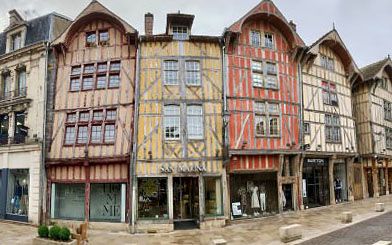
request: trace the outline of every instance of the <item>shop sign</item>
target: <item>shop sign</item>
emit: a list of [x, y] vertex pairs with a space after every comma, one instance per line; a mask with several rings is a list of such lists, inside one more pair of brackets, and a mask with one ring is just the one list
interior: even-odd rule
[[240, 216], [242, 215], [241, 204], [240, 202], [236, 202], [232, 203], [232, 210], [233, 216]]
[[[184, 164], [179, 164], [176, 169], [178, 173], [200, 173], [205, 172], [208, 170], [202, 165], [198, 165], [188, 166]], [[171, 165], [166, 166], [162, 165], [160, 171], [161, 169], [161, 173], [173, 173], [174, 169]]]
[[306, 163], [309, 164], [317, 165], [319, 166], [326, 165], [327, 163], [326, 159], [320, 159], [313, 158], [309, 159], [306, 159]]

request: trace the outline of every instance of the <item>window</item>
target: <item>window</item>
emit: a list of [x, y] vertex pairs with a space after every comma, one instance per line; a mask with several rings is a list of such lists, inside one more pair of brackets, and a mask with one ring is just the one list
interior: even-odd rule
[[202, 106], [196, 105], [189, 105], [191, 106], [187, 106], [187, 128], [188, 138], [191, 139], [203, 139], [204, 126], [203, 125], [203, 113]]
[[323, 67], [325, 69], [332, 71], [334, 71], [334, 59], [324, 56], [326, 55], [321, 55], [320, 59], [320, 63], [321, 67]]
[[22, 46], [22, 41], [21, 32], [19, 32], [11, 36], [11, 51], [13, 51], [21, 48]]
[[255, 47], [260, 47], [261, 45], [261, 33], [258, 31], [251, 31], [251, 45]]
[[76, 113], [70, 113], [68, 114], [67, 115], [67, 123], [75, 123], [77, 121], [76, 118], [77, 120]]
[[266, 62], [266, 64], [267, 74], [274, 75], [278, 74], [277, 73], [276, 64], [271, 62]]
[[90, 220], [93, 221], [123, 222], [125, 222], [126, 190], [126, 183], [92, 183], [90, 193]]
[[114, 142], [115, 136], [115, 125], [113, 124], [106, 124], [105, 126], [105, 130], [104, 141], [107, 142]]
[[119, 61], [112, 61], [110, 64], [110, 72], [119, 72], [121, 68], [121, 62]]
[[256, 87], [263, 87], [263, 69], [262, 62], [258, 61], [252, 61], [252, 74], [253, 86]]
[[80, 79], [78, 78], [72, 78], [71, 81], [71, 86], [70, 90], [73, 91], [79, 91], [81, 86], [80, 85]]
[[80, 112], [79, 115], [79, 121], [82, 122], [88, 122], [89, 120], [89, 112]]
[[380, 87], [384, 89], [384, 90], [388, 90], [388, 80], [387, 78], [383, 78], [379, 80]]
[[11, 77], [9, 73], [3, 75], [3, 79], [2, 94], [2, 99], [9, 99], [11, 96], [11, 85], [12, 81]]
[[106, 88], [106, 75], [99, 75], [98, 77], [97, 75], [97, 79], [96, 88], [98, 89], [102, 89]]
[[93, 111], [93, 121], [102, 121], [104, 117], [103, 116], [103, 111], [101, 110], [97, 111]]
[[67, 145], [74, 144], [75, 140], [75, 129], [77, 129], [73, 126], [71, 127], [66, 127], [65, 138], [65, 144]]
[[8, 178], [6, 179], [7, 183], [7, 187], [4, 185], [3, 189], [6, 196], [5, 200], [2, 198], [4, 204], [6, 204], [6, 209], [5, 211], [7, 214], [16, 215], [20, 217], [27, 217], [29, 210], [31, 210], [29, 207], [29, 195], [30, 179], [29, 168], [23, 169], [12, 169], [8, 170]]
[[90, 90], [92, 89], [94, 85], [93, 84], [93, 77], [84, 77], [83, 80], [83, 90]]
[[201, 85], [200, 72], [200, 65], [199, 61], [186, 61], [186, 84], [196, 86]]
[[339, 116], [335, 115], [326, 114], [325, 117], [325, 127], [326, 133], [325, 131], [326, 137], [326, 142], [333, 143], [340, 143], [341, 141], [340, 122]]
[[173, 140], [181, 138], [180, 137], [180, 106], [176, 105], [166, 105], [168, 106], [164, 106], [164, 117], [165, 139], [169, 140]]
[[94, 64], [87, 64], [89, 65], [84, 65], [84, 74], [91, 74], [95, 72], [95, 69]]
[[169, 219], [168, 210], [168, 189], [167, 178], [138, 178], [138, 219]]
[[102, 45], [107, 45], [109, 41], [109, 35], [108, 30], [102, 30], [104, 31], [99, 31], [99, 44]]
[[178, 40], [184, 40], [188, 39], [188, 28], [185, 26], [174, 26], [172, 27], [173, 39]]
[[95, 32], [90, 32], [86, 33], [86, 47], [92, 47], [96, 46], [96, 32], [94, 31]]
[[71, 74], [72, 76], [76, 75], [80, 75], [81, 73], [81, 66], [73, 66], [71, 69]]
[[391, 102], [389, 102], [385, 100], [384, 101], [384, 118], [385, 120], [392, 121], [392, 106]]
[[79, 126], [78, 129], [78, 134], [77, 143], [87, 143], [88, 139], [88, 127], [86, 126]]
[[116, 120], [116, 115], [117, 113], [116, 112], [118, 111], [114, 110], [107, 110], [106, 113], [106, 120]]
[[3, 144], [8, 144], [8, 138], [9, 122], [9, 118], [8, 114], [4, 114], [0, 115], [0, 144], [5, 145]]
[[120, 79], [119, 75], [110, 75], [109, 78], [109, 83], [108, 87], [111, 88], [118, 88], [120, 83]]
[[84, 220], [85, 215], [84, 210], [85, 212], [85, 184], [62, 184], [56, 183], [52, 185], [51, 192], [51, 217], [61, 219]]
[[269, 33], [265, 33], [264, 38], [264, 44], [266, 48], [268, 48], [273, 49], [274, 47], [273, 35]]
[[174, 61], [170, 60], [168, 61], [164, 61], [164, 85], [177, 85], [179, 84], [178, 73], [178, 61]]
[[387, 128], [386, 126], [385, 130], [386, 146], [386, 148], [391, 149], [392, 149], [392, 128]]
[[17, 96], [26, 96], [26, 71], [23, 67], [23, 69], [18, 70], [18, 74], [17, 76], [18, 80], [17, 89]]
[[276, 76], [272, 76], [268, 75], [266, 77], [266, 84], [265, 86], [266, 88], [277, 89], [278, 87], [277, 77]]
[[106, 73], [107, 69], [107, 64], [106, 62], [104, 63], [98, 63], [97, 67], [98, 73]]
[[255, 116], [255, 126], [256, 136], [262, 136], [275, 137], [280, 135], [280, 111], [279, 104], [270, 102], [255, 102], [254, 106]]
[[303, 124], [304, 130], [304, 134], [309, 135], [310, 133], [310, 124], [309, 123], [305, 123]]
[[322, 83], [323, 95], [323, 100], [324, 104], [336, 106], [338, 106], [338, 99], [337, 95], [336, 86], [334, 83], [330, 82], [323, 81]]
[[221, 179], [218, 177], [205, 177], [205, 212], [207, 216], [216, 216], [223, 215], [223, 200]]
[[101, 143], [102, 139], [102, 126], [100, 125], [93, 125], [91, 129], [91, 142], [94, 143]]

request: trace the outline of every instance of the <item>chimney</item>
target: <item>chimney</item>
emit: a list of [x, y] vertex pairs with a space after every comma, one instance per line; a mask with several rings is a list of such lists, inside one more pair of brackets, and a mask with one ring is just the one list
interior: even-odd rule
[[21, 23], [22, 21], [23, 23], [23, 19], [18, 12], [14, 9], [10, 11], [9, 12], [9, 25], [10, 27]]
[[291, 26], [292, 30], [296, 32], [297, 31], [296, 24], [291, 20], [290, 19], [289, 25]]
[[153, 27], [154, 17], [152, 13], [146, 13], [145, 16], [145, 35], [153, 35]]

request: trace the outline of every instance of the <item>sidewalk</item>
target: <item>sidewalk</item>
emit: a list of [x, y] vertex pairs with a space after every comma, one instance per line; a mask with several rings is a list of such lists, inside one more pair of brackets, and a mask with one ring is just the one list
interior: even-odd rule
[[[353, 211], [353, 224], [383, 214], [374, 211], [374, 206], [376, 202], [385, 202], [386, 212], [392, 211], [392, 196], [382, 196], [384, 197], [357, 201], [354, 203], [350, 203], [314, 209], [253, 220], [241, 221], [235, 222], [224, 228], [220, 228], [208, 230], [192, 230], [176, 231], [171, 233], [159, 234], [138, 234], [134, 235], [124, 232], [112, 232], [96, 230], [89, 230], [89, 244], [105, 245], [120, 244], [138, 244], [142, 245], [147, 244], [161, 245], [168, 244], [211, 244], [214, 239], [222, 238], [226, 240], [228, 244], [256, 244], [271, 245], [284, 244], [279, 241], [278, 230], [280, 226], [290, 224], [298, 223], [303, 225], [304, 230], [303, 239], [288, 244], [298, 244], [303, 241], [337, 230], [352, 225], [350, 224], [340, 224], [340, 214], [344, 211]], [[0, 222], [0, 244], [31, 244], [31, 240], [36, 234], [36, 228], [28, 226], [18, 225]]]

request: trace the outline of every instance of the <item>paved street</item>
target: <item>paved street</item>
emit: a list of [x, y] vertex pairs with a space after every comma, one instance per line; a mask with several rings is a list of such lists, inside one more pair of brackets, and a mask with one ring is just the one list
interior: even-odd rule
[[[207, 230], [186, 230], [163, 234], [140, 234], [134, 235], [124, 232], [112, 232], [96, 230], [89, 230], [89, 244], [105, 245], [118, 244], [138, 244], [142, 245], [149, 244], [157, 245], [172, 244], [211, 244], [213, 239], [223, 238], [230, 244], [254, 244], [273, 245], [282, 244], [279, 240], [278, 230], [280, 226], [290, 224], [298, 223], [303, 225], [305, 231], [303, 239], [290, 244], [298, 244], [307, 240], [305, 244], [373, 244], [370, 242], [386, 239], [392, 240], [391, 226], [387, 224], [392, 224], [392, 213], [378, 213], [374, 211], [374, 206], [376, 202], [385, 202], [386, 212], [392, 211], [392, 196], [385, 196], [377, 199], [370, 199], [353, 203], [303, 211], [254, 220], [235, 222], [224, 228]], [[0, 244], [31, 244], [31, 240], [36, 234], [36, 228], [30, 226], [18, 225], [0, 222]], [[341, 224], [339, 218], [342, 212], [349, 210], [353, 212], [354, 225]], [[337, 232], [327, 235], [326, 234], [340, 229], [344, 229]], [[323, 235], [325, 235], [312, 241], [307, 241], [308, 240]], [[368, 220], [364, 223], [358, 223], [358, 222]], [[360, 238], [353, 238], [356, 236]]]
[[378, 241], [382, 240], [387, 241], [392, 241], [392, 211], [385, 214], [354, 225], [319, 237], [300, 244], [303, 245], [315, 245], [313, 244], [322, 245], [332, 244], [337, 245], [362, 245], [373, 244]]

